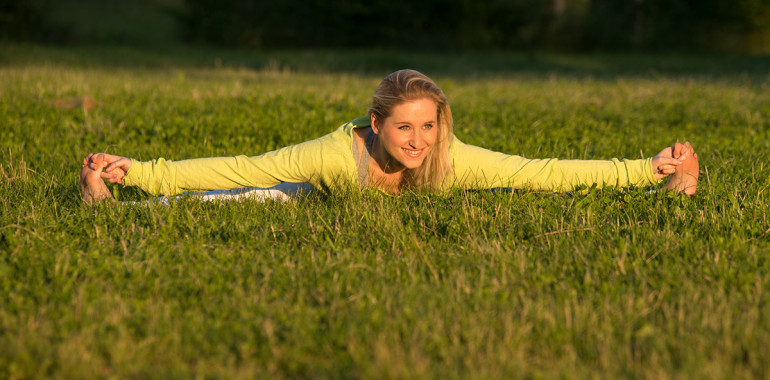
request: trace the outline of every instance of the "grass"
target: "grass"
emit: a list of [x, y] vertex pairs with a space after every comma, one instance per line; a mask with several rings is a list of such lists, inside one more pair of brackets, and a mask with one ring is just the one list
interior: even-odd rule
[[[550, 378], [643, 377], [676, 378], [766, 378], [770, 341], [770, 205], [770, 120], [770, 77], [763, 57], [718, 57], [707, 63], [700, 57], [564, 56], [500, 54], [448, 55], [374, 53], [383, 63], [353, 52], [237, 52], [180, 50], [170, 53], [99, 49], [9, 46], [0, 58], [0, 335], [0, 376], [5, 378], [186, 377], [229, 378]], [[426, 71], [444, 88], [452, 102], [457, 136], [465, 142], [529, 157], [597, 158], [650, 156], [675, 140], [689, 139], [699, 153], [702, 171], [699, 193], [691, 198], [643, 189], [589, 189], [579, 194], [455, 191], [444, 196], [359, 194], [348, 197], [311, 196], [291, 202], [202, 203], [185, 197], [166, 207], [80, 206], [75, 178], [81, 158], [91, 151], [107, 151], [140, 159], [255, 154], [323, 135], [365, 111], [373, 89], [385, 73], [405, 66]], [[112, 187], [119, 199], [147, 199], [134, 189]], [[302, 67], [301, 56], [325, 58]], [[133, 61], [118, 63], [121, 52]]]

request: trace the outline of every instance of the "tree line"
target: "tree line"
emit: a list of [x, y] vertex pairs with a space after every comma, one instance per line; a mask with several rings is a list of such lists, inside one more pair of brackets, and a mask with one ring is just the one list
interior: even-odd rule
[[[361, 48], [365, 47], [415, 49], [502, 49], [575, 51], [594, 50], [663, 50], [680, 49], [705, 51], [770, 52], [770, 0], [422, 0], [266, 0], [97, 0], [0, 0], [0, 34], [6, 40], [27, 40], [58, 43], [76, 42], [151, 43], [155, 40], [208, 44], [233, 47], [279, 48]], [[102, 23], [101, 30], [92, 23], [96, 19]]]

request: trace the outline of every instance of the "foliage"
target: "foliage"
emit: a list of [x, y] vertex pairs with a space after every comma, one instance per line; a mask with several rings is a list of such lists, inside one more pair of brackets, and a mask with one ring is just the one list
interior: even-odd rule
[[177, 0], [134, 0], [130, 1], [116, 0], [0, 0], [4, 4], [0, 11], [0, 36], [5, 40], [31, 42], [42, 42], [52, 44], [75, 44], [79, 43], [102, 44], [114, 44], [149, 47], [165, 46], [176, 43], [180, 40], [180, 32], [177, 20], [181, 1]]
[[[767, 53], [769, 48], [767, 37], [770, 32], [770, 3], [753, 0], [741, 0], [729, 2], [714, 0], [705, 1], [697, 0], [650, 0], [628, 1], [594, 0], [590, 4], [586, 17], [584, 46], [596, 48], [615, 48], [627, 46], [646, 49], [691, 49], [696, 48], [729, 51], [755, 51]], [[752, 43], [750, 36], [763, 34], [765, 41], [754, 41], [754, 46], [746, 46]]]
[[[499, 55], [431, 56], [399, 52], [287, 52], [252, 55], [221, 51], [172, 51], [165, 55], [119, 49], [75, 50], [6, 45], [0, 58], [0, 257], [0, 378], [385, 378], [572, 378], [621, 377], [766, 378], [770, 341], [770, 198], [770, 93], [765, 60], [710, 57]], [[187, 197], [162, 205], [84, 207], [79, 203], [76, 177], [82, 157], [90, 151], [108, 151], [142, 159], [254, 154], [316, 137], [365, 112], [369, 97], [383, 73], [406, 63], [436, 78], [451, 99], [459, 138], [468, 143], [527, 156], [591, 159], [648, 156], [675, 140], [689, 139], [700, 153], [702, 172], [699, 193], [691, 198], [643, 189], [590, 189], [570, 194], [507, 191], [391, 196], [367, 192], [344, 197], [309, 196], [289, 202], [203, 203]], [[147, 195], [115, 185], [111, 190], [120, 200], [144, 200]], [[316, 66], [300, 69], [309, 55]], [[368, 57], [395, 57], [372, 64]]]
[[392, 0], [346, 1], [300, 0], [267, 1], [263, 0], [163, 0], [3, 0], [0, 4], [0, 37], [7, 40], [58, 43], [116, 44], [149, 47], [162, 47], [182, 42], [232, 47], [261, 48], [385, 48], [440, 51], [453, 50], [528, 50], [573, 51], [577, 50], [666, 51], [675, 50], [770, 54], [770, 3], [764, 0], [738, 0], [729, 2], [714, 0], [555, 0], [427, 1]]
[[[337, 2], [294, 0], [275, 2], [259, 2], [239, 0], [186, 0], [187, 12], [182, 24], [188, 39], [235, 46], [276, 47], [387, 47], [433, 49], [609, 49], [613, 50], [643, 49], [647, 50], [675, 49], [767, 52], [770, 20], [770, 3], [753, 0], [742, 0], [735, 2], [683, 0], [649, 0], [627, 1], [603, 0], [565, 0], [545, 1], [523, 0], [471, 1], [430, 1], [416, 2], [404, 0], [353, 2]], [[752, 40], [757, 35], [765, 39]]]

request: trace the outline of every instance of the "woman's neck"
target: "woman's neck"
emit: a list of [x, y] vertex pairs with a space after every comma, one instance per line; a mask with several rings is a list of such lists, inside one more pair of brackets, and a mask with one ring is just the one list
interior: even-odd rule
[[390, 156], [381, 143], [376, 135], [372, 144], [371, 160], [369, 164], [369, 183], [374, 186], [379, 188], [387, 192], [396, 194], [400, 193], [405, 182], [406, 168]]
[[375, 161], [382, 172], [386, 174], [393, 174], [400, 173], [406, 170], [404, 166], [392, 157], [382, 145], [381, 142], [375, 134], [372, 146], [372, 151], [371, 158]]

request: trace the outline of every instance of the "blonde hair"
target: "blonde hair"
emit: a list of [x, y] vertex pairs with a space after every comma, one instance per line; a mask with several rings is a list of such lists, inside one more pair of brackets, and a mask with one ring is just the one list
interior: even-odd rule
[[438, 133], [437, 140], [420, 167], [408, 170], [405, 179], [408, 185], [418, 189], [436, 190], [440, 188], [444, 180], [452, 172], [452, 163], [449, 151], [453, 137], [453, 121], [450, 107], [447, 98], [441, 89], [429, 78], [418, 71], [406, 69], [392, 73], [382, 80], [373, 95], [372, 104], [368, 111], [370, 118], [373, 114], [376, 121], [382, 122], [390, 115], [393, 107], [406, 102], [425, 98], [432, 99], [437, 105], [437, 121]]

